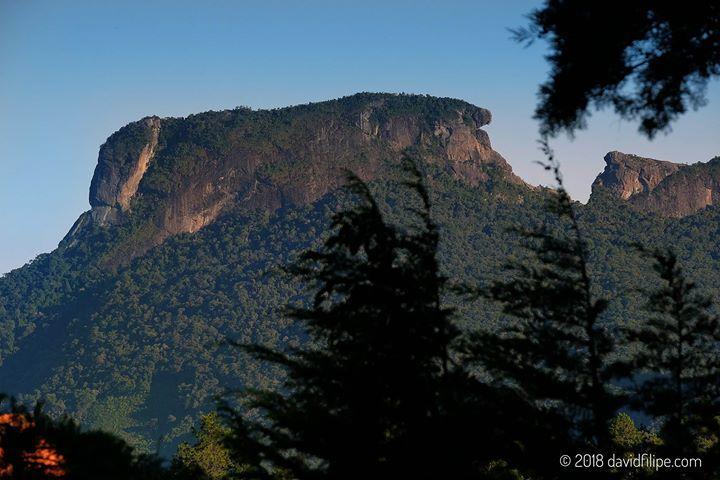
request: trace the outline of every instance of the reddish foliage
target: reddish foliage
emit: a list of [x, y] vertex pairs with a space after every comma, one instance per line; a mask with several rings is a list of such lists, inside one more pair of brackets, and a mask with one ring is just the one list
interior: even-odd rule
[[[38, 438], [33, 449], [29, 451], [22, 452], [21, 457], [24, 464], [23, 467], [28, 470], [34, 470], [48, 477], [59, 478], [63, 478], [66, 474], [64, 468], [65, 460], [63, 456], [59, 453], [43, 438]], [[4, 414], [0, 414], [0, 435], [4, 435], [8, 429], [13, 429], [19, 432], [24, 432], [35, 427], [34, 423], [25, 415], [18, 413], [8, 413]], [[16, 467], [12, 463], [8, 463], [4, 460], [5, 456], [5, 452], [0, 446], [0, 477], [7, 478], [11, 477]]]

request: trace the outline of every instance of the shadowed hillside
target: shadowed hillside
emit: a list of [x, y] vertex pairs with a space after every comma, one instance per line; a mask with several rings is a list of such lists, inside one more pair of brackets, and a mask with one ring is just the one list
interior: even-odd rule
[[[279, 271], [299, 253], [321, 242], [331, 214], [347, 201], [340, 191], [346, 169], [369, 181], [384, 213], [392, 218], [410, 200], [389, 185], [403, 152], [416, 157], [431, 191], [432, 214], [440, 229], [440, 268], [451, 279], [481, 285], [499, 276], [505, 261], [520, 254], [510, 227], [526, 227], [547, 216], [542, 203], [549, 191], [530, 187], [513, 174], [509, 164], [492, 148], [487, 133], [481, 128], [490, 122], [490, 112], [458, 100], [406, 95], [360, 94], [334, 101], [267, 111], [236, 110], [198, 114], [183, 119], [150, 117], [128, 125], [112, 135], [102, 147], [90, 191], [91, 210], [80, 217], [58, 248], [0, 279], [0, 391], [19, 394], [22, 400], [46, 399], [50, 412], [69, 412], [85, 424], [116, 432], [140, 447], [152, 448], [160, 438], [167, 453], [223, 390], [244, 385], [270, 387], [278, 383], [278, 371], [241, 356], [223, 344], [224, 338], [276, 347], [301, 344], [307, 340], [281, 312], [284, 304], [305, 302], [298, 285]], [[603, 320], [612, 325], [622, 324], [641, 304], [635, 287], [650, 266], [629, 247], [630, 242], [675, 244], [684, 263], [702, 286], [718, 285], [720, 213], [713, 206], [681, 219], [664, 218], [614, 195], [595, 194], [589, 204], [578, 211], [592, 250], [592, 268], [612, 302]], [[461, 322], [468, 326], [503, 321], [495, 307], [458, 304]]]

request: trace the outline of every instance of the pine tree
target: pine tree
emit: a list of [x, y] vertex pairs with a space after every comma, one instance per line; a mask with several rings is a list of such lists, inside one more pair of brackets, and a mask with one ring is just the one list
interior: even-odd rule
[[308, 478], [357, 479], [382, 478], [462, 478], [463, 472], [475, 468], [468, 459], [457, 459], [458, 455], [478, 455], [476, 446], [465, 443], [456, 414], [463, 409], [452, 403], [464, 393], [456, 386], [468, 377], [451, 362], [450, 346], [459, 333], [452, 320], [452, 311], [442, 305], [441, 298], [446, 280], [440, 273], [436, 258], [438, 232], [430, 217], [430, 199], [415, 165], [405, 161], [413, 179], [404, 184], [420, 199], [421, 208], [410, 208], [411, 223], [402, 227], [388, 224], [367, 185], [352, 175], [347, 188], [358, 200], [354, 206], [333, 215], [332, 232], [322, 248], [305, 253], [289, 270], [314, 288], [311, 306], [290, 309], [289, 315], [305, 327], [317, 347], [283, 352], [257, 347], [244, 347], [260, 359], [284, 366], [288, 376], [281, 391], [258, 391], [248, 394], [248, 407], [260, 413], [260, 419], [253, 420], [239, 413], [232, 414], [233, 434], [230, 444], [239, 462], [254, 466], [237, 478]]
[[649, 415], [663, 420], [663, 438], [667, 447], [678, 452], [693, 450], [699, 438], [711, 431], [718, 431], [715, 417], [720, 414], [720, 325], [717, 317], [711, 313], [712, 304], [709, 298], [698, 293], [696, 285], [687, 279], [674, 253], [658, 251], [651, 252], [655, 262], [654, 266], [662, 285], [651, 293], [646, 307], [651, 316], [647, 322], [637, 327], [628, 329], [627, 335], [635, 350], [632, 366], [638, 373], [639, 385], [637, 403]]
[[[500, 303], [510, 319], [496, 331], [480, 331], [471, 336], [465, 349], [472, 361], [484, 370], [492, 385], [514, 391], [527, 402], [547, 429], [548, 439], [544, 446], [552, 449], [550, 439], [556, 436], [556, 442], [577, 442], [581, 445], [601, 447], [608, 445], [608, 424], [619, 403], [608, 386], [613, 374], [609, 359], [615, 343], [600, 320], [607, 302], [593, 293], [587, 247], [570, 198], [564, 188], [558, 164], [546, 142], [542, 144], [549, 161], [544, 167], [555, 175], [559, 188], [547, 207], [559, 220], [559, 225], [545, 224], [531, 230], [518, 232], [526, 243], [529, 254], [527, 258], [508, 265], [508, 278], [479, 289], [481, 296]], [[515, 433], [526, 442], [532, 436], [530, 427]]]
[[183, 443], [178, 446], [178, 450], [173, 462], [173, 470], [183, 473], [187, 471], [192, 472], [198, 478], [206, 478], [210, 480], [217, 480], [225, 478], [232, 472], [243, 468], [234, 462], [225, 444], [225, 440], [229, 432], [216, 412], [212, 412], [202, 416], [200, 420], [201, 424], [199, 429], [193, 431], [196, 440], [195, 444]]

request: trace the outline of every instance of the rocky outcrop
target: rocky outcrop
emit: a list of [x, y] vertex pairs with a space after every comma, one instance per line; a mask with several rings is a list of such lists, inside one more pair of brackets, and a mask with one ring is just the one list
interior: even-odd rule
[[157, 149], [161, 120], [157, 117], [149, 117], [124, 128], [112, 135], [101, 148], [97, 166], [91, 183], [90, 192], [91, 215], [94, 223], [101, 225], [117, 224], [122, 222], [123, 214], [130, 209], [130, 204], [138, 189], [141, 181], [153, 158]]
[[120, 182], [119, 189], [116, 198], [117, 203], [123, 211], [129, 210], [130, 201], [137, 191], [140, 182], [148, 167], [149, 163], [153, 157], [158, 141], [158, 137], [160, 126], [160, 120], [156, 118], [150, 118], [145, 121], [150, 128], [150, 137], [147, 143], [143, 147], [136, 161], [132, 164], [127, 177]]
[[716, 158], [706, 163], [697, 163], [693, 165], [681, 164], [624, 154], [620, 152], [610, 152], [605, 156], [606, 168], [597, 178], [593, 184], [593, 196], [608, 194], [626, 201], [638, 210], [667, 217], [680, 218], [697, 212], [711, 205], [717, 204], [720, 198], [720, 158]]
[[683, 165], [666, 161], [662, 161], [623, 153], [616, 151], [611, 151], [604, 158], [606, 165], [604, 171], [598, 176], [593, 184], [592, 189], [603, 188], [609, 190], [613, 195], [625, 200], [636, 194], [650, 192], [663, 180], [679, 170]]
[[134, 221], [145, 224], [141, 244], [133, 247], [132, 254], [137, 254], [175, 234], [195, 231], [209, 224], [223, 212], [233, 209], [272, 211], [279, 208], [311, 203], [344, 183], [348, 169], [365, 179], [378, 178], [408, 150], [425, 161], [450, 173], [460, 180], [478, 186], [492, 179], [525, 186], [501, 155], [493, 150], [488, 135], [482, 128], [492, 120], [489, 111], [459, 100], [424, 96], [381, 94], [358, 94], [338, 100], [268, 111], [243, 109], [199, 114], [182, 119], [149, 117], [126, 126], [111, 136], [101, 148], [90, 190], [91, 210], [77, 221], [69, 236], [79, 235], [90, 225], [105, 227]]

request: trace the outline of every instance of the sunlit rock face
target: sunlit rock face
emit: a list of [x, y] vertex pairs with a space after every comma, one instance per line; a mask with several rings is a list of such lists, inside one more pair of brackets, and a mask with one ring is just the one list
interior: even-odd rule
[[596, 179], [592, 188], [605, 188], [609, 190], [616, 196], [624, 200], [628, 199], [633, 195], [650, 192], [663, 180], [679, 170], [683, 165], [670, 162], [641, 157], [616, 151], [611, 151], [604, 158], [606, 165], [604, 170]]
[[101, 148], [90, 190], [91, 210], [79, 218], [67, 237], [70, 241], [91, 226], [107, 227], [142, 223], [141, 232], [126, 251], [126, 256], [135, 256], [173, 235], [194, 232], [208, 225], [224, 212], [232, 209], [273, 211], [279, 208], [309, 204], [344, 184], [348, 169], [367, 181], [382, 176], [407, 153], [450, 172], [457, 178], [477, 187], [496, 176], [514, 184], [525, 184], [513, 173], [509, 164], [492, 147], [487, 133], [481, 128], [491, 122], [491, 112], [463, 101], [425, 96], [365, 93], [331, 101], [273, 110], [254, 111], [244, 108], [219, 112], [209, 112], [182, 118], [149, 117], [127, 125], [111, 136]]
[[126, 127], [109, 138], [100, 150], [98, 162], [90, 189], [90, 203], [93, 208], [92, 221], [101, 225], [116, 224], [122, 221], [123, 213], [129, 210], [131, 201], [137, 192], [141, 181], [154, 157], [157, 148], [161, 121], [156, 117], [149, 117]]
[[638, 210], [672, 218], [680, 218], [697, 212], [711, 205], [717, 204], [720, 199], [720, 158], [716, 157], [708, 162], [689, 165], [641, 157], [614, 151], [605, 156], [606, 167], [592, 185], [593, 195], [605, 193], [626, 201]]

